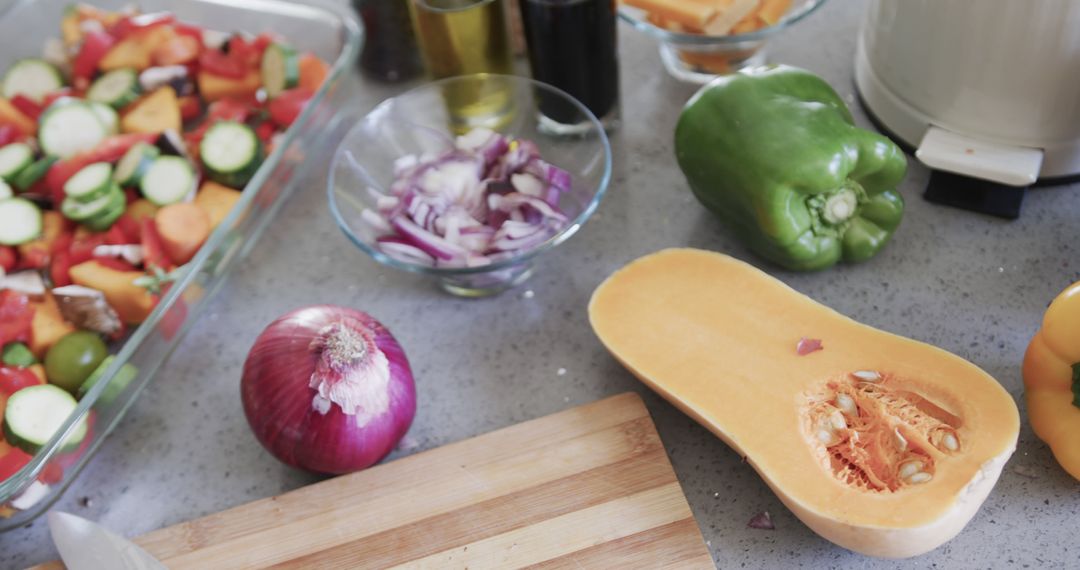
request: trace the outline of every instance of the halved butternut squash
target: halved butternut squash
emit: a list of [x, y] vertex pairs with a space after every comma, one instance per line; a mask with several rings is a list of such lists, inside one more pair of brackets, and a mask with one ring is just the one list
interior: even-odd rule
[[616, 272], [595, 291], [588, 310], [593, 329], [608, 350], [639, 379], [710, 430], [747, 459], [789, 509], [819, 535], [841, 546], [868, 555], [893, 558], [909, 557], [930, 551], [959, 533], [988, 495], [1018, 442], [1019, 415], [1012, 397], [990, 376], [971, 363], [938, 348], [863, 325], [813, 301], [752, 266], [721, 254], [689, 249], [671, 249], [641, 258]]

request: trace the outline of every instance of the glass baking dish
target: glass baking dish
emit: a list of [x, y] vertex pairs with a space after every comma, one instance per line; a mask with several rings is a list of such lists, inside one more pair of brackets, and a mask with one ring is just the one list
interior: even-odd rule
[[[297, 4], [279, 0], [143, 0], [137, 4], [143, 12], [170, 11], [183, 21], [218, 31], [274, 32], [301, 50], [312, 52], [333, 65], [324, 84], [244, 190], [241, 198], [224, 222], [217, 228], [147, 320], [124, 342], [103, 381], [95, 384], [56, 435], [24, 468], [0, 483], [0, 531], [18, 527], [44, 512], [67, 488], [180, 341], [210, 295], [215, 292], [232, 266], [252, 245], [294, 187], [305, 164], [305, 155], [321, 151], [320, 141], [339, 121], [341, 80], [353, 67], [361, 46], [363, 31], [346, 3], [310, 0]], [[40, 56], [46, 38], [58, 37], [62, 13], [74, 0], [17, 0], [0, 13], [0, 63], [4, 69], [19, 57]], [[78, 451], [61, 453], [61, 442], [85, 416], [90, 428]], [[132, 5], [130, 0], [91, 0], [84, 2], [110, 11]], [[118, 370], [127, 363], [139, 370], [136, 378], [124, 385], [114, 381]]]

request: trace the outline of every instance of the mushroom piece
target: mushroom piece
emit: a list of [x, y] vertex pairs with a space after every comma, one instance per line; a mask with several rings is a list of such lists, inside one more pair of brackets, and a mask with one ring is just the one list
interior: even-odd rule
[[96, 331], [107, 336], [115, 334], [122, 329], [122, 324], [116, 311], [107, 303], [103, 292], [90, 288], [77, 285], [71, 285], [53, 289], [52, 292], [57, 301], [61, 313], [64, 318], [80, 329]]

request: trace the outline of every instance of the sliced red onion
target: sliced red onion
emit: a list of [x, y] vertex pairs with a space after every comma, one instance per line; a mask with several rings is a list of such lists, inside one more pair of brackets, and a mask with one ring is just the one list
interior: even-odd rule
[[379, 249], [387, 255], [397, 260], [410, 263], [427, 266], [435, 266], [435, 258], [418, 248], [397, 237], [385, 236], [376, 240], [379, 245]]
[[375, 208], [363, 211], [362, 219], [376, 234], [378, 247], [395, 259], [440, 267], [478, 267], [512, 257], [514, 252], [532, 248], [550, 238], [569, 221], [559, 206], [561, 194], [570, 188], [570, 173], [541, 160], [537, 144], [526, 140], [511, 140], [490, 130], [477, 129], [455, 139], [454, 147], [440, 154], [407, 155], [394, 162], [395, 180], [389, 185], [390, 195], [373, 193]]

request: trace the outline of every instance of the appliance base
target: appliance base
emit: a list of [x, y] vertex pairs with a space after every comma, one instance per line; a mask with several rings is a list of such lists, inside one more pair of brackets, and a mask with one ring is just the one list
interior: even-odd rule
[[[918, 148], [926, 132], [931, 125], [977, 138], [978, 135], [966, 133], [945, 121], [934, 118], [907, 103], [883, 83], [873, 70], [866, 55], [864, 43], [860, 37], [855, 62], [855, 82], [860, 101], [872, 119], [883, 131], [909, 151]], [[990, 142], [1006, 145], [1041, 148], [1045, 151], [1037, 185], [1058, 184], [1080, 180], [1080, 140], [1054, 143], [1035, 143], [1029, 141], [986, 139]]]

